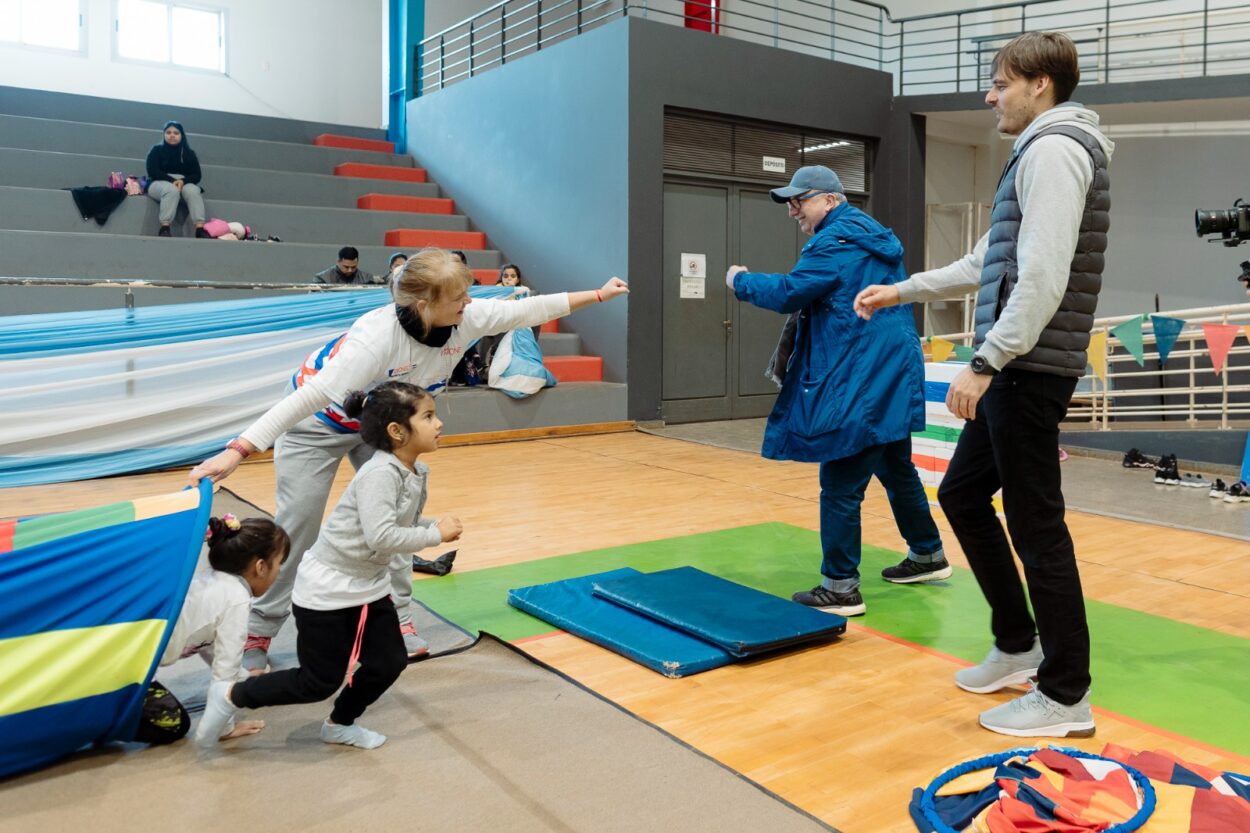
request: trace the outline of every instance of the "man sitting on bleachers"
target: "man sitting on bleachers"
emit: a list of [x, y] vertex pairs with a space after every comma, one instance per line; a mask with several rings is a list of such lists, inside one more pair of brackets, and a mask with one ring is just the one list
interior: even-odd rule
[[386, 281], [385, 277], [376, 276], [358, 268], [359, 254], [357, 248], [350, 246], [345, 246], [339, 250], [335, 265], [314, 275], [315, 282], [322, 284], [336, 285], [357, 284], [371, 284], [384, 285]]

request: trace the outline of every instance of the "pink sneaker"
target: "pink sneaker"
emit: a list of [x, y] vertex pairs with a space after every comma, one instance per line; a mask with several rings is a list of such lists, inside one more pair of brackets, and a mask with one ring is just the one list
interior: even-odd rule
[[241, 665], [243, 669], [249, 672], [265, 671], [269, 669], [268, 651], [272, 641], [272, 637], [267, 637], [249, 634], [245, 642]]

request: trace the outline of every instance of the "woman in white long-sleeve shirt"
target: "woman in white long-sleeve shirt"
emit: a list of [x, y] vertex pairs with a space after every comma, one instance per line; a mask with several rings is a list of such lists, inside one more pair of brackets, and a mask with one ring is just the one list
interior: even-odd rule
[[[470, 300], [467, 289], [474, 282], [469, 267], [443, 249], [425, 249], [410, 259], [391, 289], [396, 303], [362, 315], [347, 332], [311, 354], [292, 377], [293, 391], [215, 456], [191, 471], [192, 482], [206, 476], [218, 481], [229, 475], [247, 455], [273, 446], [277, 487], [277, 521], [292, 537], [292, 555], [274, 586], [252, 608], [243, 666], [252, 671], [266, 668], [268, 646], [290, 613], [291, 589], [299, 562], [316, 537], [339, 462], [346, 455], [358, 470], [373, 452], [360, 444], [359, 424], [344, 413], [340, 404], [350, 390], [367, 390], [389, 379], [409, 382], [437, 394], [468, 346], [483, 336], [538, 325], [594, 303], [601, 303], [628, 292], [626, 283], [615, 276], [597, 290], [536, 296], [518, 301]], [[411, 578], [410, 565], [392, 574], [392, 589], [408, 655], [413, 658], [429, 650], [411, 623]]]

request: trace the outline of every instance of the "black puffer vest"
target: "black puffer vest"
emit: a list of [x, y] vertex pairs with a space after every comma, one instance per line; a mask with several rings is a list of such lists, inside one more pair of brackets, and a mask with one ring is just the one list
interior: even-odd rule
[[975, 310], [975, 346], [979, 347], [1002, 312], [1018, 280], [1017, 242], [1022, 214], [1016, 189], [1016, 171], [1020, 160], [1031, 143], [1042, 137], [1057, 134], [1071, 138], [1087, 150], [1092, 160], [1094, 174], [1086, 199], [1075, 253], [1070, 267], [1068, 284], [1057, 311], [1044, 328], [1035, 346], [1028, 352], [1011, 361], [1007, 367], [1074, 377], [1083, 377], [1087, 363], [1086, 351], [1089, 343], [1103, 270], [1109, 224], [1109, 178], [1106, 154], [1095, 138], [1086, 131], [1072, 125], [1055, 125], [1041, 130], [1012, 155], [1002, 174], [991, 211], [991, 225]]

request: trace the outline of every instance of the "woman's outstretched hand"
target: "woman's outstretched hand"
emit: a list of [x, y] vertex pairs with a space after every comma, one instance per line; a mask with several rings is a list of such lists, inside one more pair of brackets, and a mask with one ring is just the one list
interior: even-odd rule
[[627, 283], [618, 277], [614, 276], [607, 281], [599, 291], [602, 295], [604, 301], [606, 301], [623, 294], [628, 294], [629, 290]]
[[224, 479], [234, 471], [242, 460], [242, 456], [236, 451], [232, 449], [227, 449], [196, 466], [190, 473], [189, 478], [192, 485], [196, 486], [202, 478], [208, 477], [215, 483]]

